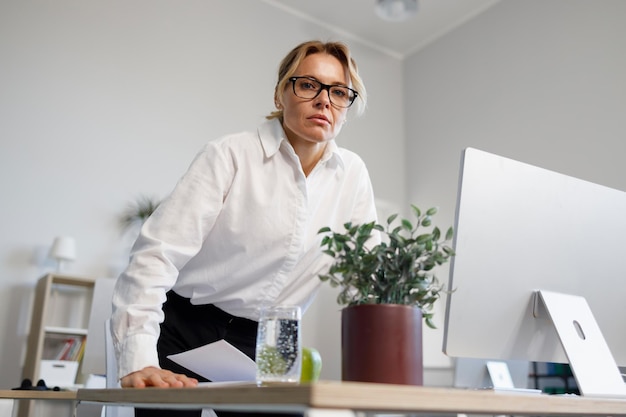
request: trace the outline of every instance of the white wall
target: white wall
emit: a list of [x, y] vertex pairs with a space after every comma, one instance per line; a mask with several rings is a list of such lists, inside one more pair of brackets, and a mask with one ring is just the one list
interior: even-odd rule
[[[289, 15], [262, 2], [245, 0], [149, 0], [84, 2], [80, 0], [3, 0], [0, 5], [0, 232], [0, 387], [9, 388], [19, 384], [30, 310], [33, 285], [40, 276], [55, 268], [45, 257], [55, 235], [74, 235], [78, 245], [78, 258], [69, 273], [97, 277], [117, 275], [126, 262], [130, 236], [122, 236], [116, 221], [127, 205], [143, 194], [161, 198], [169, 192], [203, 143], [226, 133], [253, 128], [273, 109], [273, 89], [279, 60], [297, 43], [313, 38], [343, 40], [351, 45], [372, 99], [364, 118], [351, 117], [338, 142], [360, 154], [368, 164], [378, 198], [404, 205], [403, 128], [401, 90], [401, 62]], [[319, 345], [325, 360], [324, 377], [338, 379], [338, 308], [330, 291], [326, 289], [321, 300], [332, 304], [313, 307], [307, 319], [308, 344]]]
[[429, 204], [438, 203], [449, 215], [453, 211], [460, 154], [463, 147], [472, 146], [620, 189], [626, 189], [626, 169], [622, 159], [626, 152], [626, 42], [626, 2], [618, 0], [504, 0], [475, 19], [407, 60], [405, 66], [405, 105], [409, 161], [407, 165], [409, 197]]
[[[445, 227], [453, 223], [461, 150], [470, 146], [619, 189], [626, 190], [626, 34], [626, 2], [619, 0], [502, 0], [499, 4], [405, 61], [405, 113], [407, 140], [408, 200], [424, 206], [437, 205], [442, 207], [436, 221]], [[429, 334], [431, 346], [441, 347], [441, 330], [437, 335]]]

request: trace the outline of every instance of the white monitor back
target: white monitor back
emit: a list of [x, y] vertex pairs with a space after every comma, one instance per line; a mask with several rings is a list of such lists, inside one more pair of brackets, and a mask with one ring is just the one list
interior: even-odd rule
[[464, 151], [459, 190], [454, 246], [457, 253], [450, 263], [450, 288], [454, 289], [447, 298], [443, 351], [450, 356], [495, 359], [514, 359], [547, 362], [568, 362], [553, 325], [547, 315], [533, 319], [532, 293], [539, 289], [585, 297], [618, 364], [626, 366], [626, 331], [622, 320], [626, 315], [626, 193], [489, 153], [470, 148]]

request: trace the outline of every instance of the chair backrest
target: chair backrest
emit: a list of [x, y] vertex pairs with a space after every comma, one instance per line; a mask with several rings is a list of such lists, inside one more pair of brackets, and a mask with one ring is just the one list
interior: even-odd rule
[[105, 343], [103, 330], [105, 321], [112, 315], [112, 304], [111, 302], [116, 279], [112, 278], [98, 278], [95, 282], [88, 327], [88, 335], [81, 370], [82, 374], [88, 374], [103, 375], [106, 373], [105, 366]]
[[105, 321], [105, 353], [106, 375], [106, 388], [120, 388], [120, 386], [117, 374], [117, 362], [114, 350], [111, 332], [111, 327], [110, 318]]
[[[106, 318], [104, 326], [104, 336], [106, 375], [106, 388], [121, 388], [117, 374], [117, 362], [114, 350], [112, 337], [110, 329], [111, 327], [110, 318]], [[134, 417], [134, 408], [132, 407], [105, 406], [105, 417]]]

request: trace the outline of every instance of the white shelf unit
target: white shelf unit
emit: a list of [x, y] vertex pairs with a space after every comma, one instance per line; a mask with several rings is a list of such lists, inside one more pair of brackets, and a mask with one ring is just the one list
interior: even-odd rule
[[[58, 364], [54, 362], [62, 359], [77, 359], [78, 365], [75, 379], [61, 388], [70, 388], [78, 386], [84, 382], [85, 376], [81, 374], [80, 364], [87, 333], [95, 280], [91, 278], [80, 277], [57, 274], [47, 274], [39, 279], [36, 286], [32, 310], [32, 314], [22, 378], [31, 380], [34, 385], [42, 378], [42, 362], [45, 371]], [[30, 401], [25, 401], [19, 408], [19, 417], [28, 417], [31, 413]], [[67, 355], [73, 346], [80, 346], [71, 351], [72, 355]], [[76, 369], [76, 364], [68, 364], [70, 368]], [[45, 381], [49, 387], [55, 386]]]

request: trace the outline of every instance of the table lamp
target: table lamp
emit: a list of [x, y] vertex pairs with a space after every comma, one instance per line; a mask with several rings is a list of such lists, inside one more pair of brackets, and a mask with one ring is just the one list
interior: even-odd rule
[[50, 250], [49, 257], [55, 259], [57, 262], [57, 272], [62, 272], [63, 267], [63, 263], [67, 261], [72, 261], [76, 259], [76, 243], [74, 237], [61, 236], [63, 237], [56, 237]]

